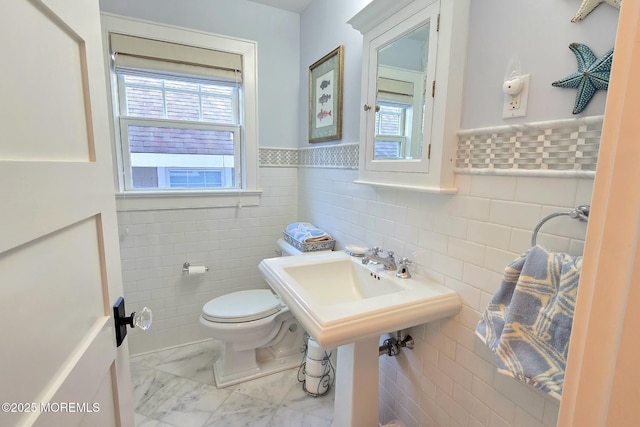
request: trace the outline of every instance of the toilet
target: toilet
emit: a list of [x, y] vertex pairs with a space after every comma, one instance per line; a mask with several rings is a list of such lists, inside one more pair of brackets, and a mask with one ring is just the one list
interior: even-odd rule
[[[217, 387], [225, 387], [298, 366], [301, 361], [301, 349], [304, 337], [304, 330], [281, 299], [269, 289], [253, 289], [234, 292], [215, 298], [204, 305], [200, 320], [208, 336], [218, 341], [221, 346], [220, 356], [214, 363], [214, 374]], [[283, 255], [295, 255], [303, 253], [279, 238], [278, 245]]]

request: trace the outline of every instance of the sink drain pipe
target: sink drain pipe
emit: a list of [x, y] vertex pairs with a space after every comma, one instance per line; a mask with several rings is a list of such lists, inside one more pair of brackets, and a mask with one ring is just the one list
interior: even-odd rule
[[402, 348], [406, 348], [413, 349], [415, 344], [413, 339], [410, 335], [406, 335], [403, 340], [401, 337], [401, 331], [397, 331], [397, 338], [393, 337], [388, 338], [383, 341], [383, 345], [379, 347], [379, 356], [385, 355], [390, 356], [395, 356], [399, 354]]

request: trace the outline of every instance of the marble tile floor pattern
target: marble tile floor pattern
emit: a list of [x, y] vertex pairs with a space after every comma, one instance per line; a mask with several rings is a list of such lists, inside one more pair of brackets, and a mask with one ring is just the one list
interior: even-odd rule
[[131, 357], [131, 370], [136, 427], [328, 427], [332, 423], [334, 394], [333, 389], [326, 395], [314, 398], [306, 394], [297, 380], [297, 368], [292, 369], [221, 389], [216, 388], [212, 368], [213, 362], [219, 353], [217, 344], [213, 340]]

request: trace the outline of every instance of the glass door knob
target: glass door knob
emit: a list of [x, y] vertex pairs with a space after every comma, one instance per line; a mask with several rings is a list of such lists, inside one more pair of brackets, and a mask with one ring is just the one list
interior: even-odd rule
[[143, 330], [148, 330], [152, 323], [152, 312], [149, 308], [145, 307], [138, 312], [132, 313], [132, 327], [138, 327]]
[[116, 345], [119, 347], [122, 343], [127, 334], [127, 326], [134, 328], [137, 327], [145, 331], [149, 329], [152, 323], [152, 311], [146, 307], [142, 308], [140, 311], [131, 313], [131, 315], [127, 317], [125, 310], [124, 297], [119, 297], [113, 307], [113, 314], [115, 330]]

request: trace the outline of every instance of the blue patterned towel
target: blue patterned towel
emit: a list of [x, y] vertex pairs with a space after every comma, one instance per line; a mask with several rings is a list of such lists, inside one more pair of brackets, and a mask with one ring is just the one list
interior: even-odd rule
[[297, 222], [290, 224], [286, 227], [286, 231], [292, 238], [301, 243], [308, 243], [321, 241], [332, 240], [331, 236], [327, 233], [317, 228], [312, 224], [304, 222]]
[[527, 252], [511, 263], [505, 270], [503, 280], [499, 289], [493, 297], [476, 328], [476, 334], [495, 353], [498, 372], [508, 375], [534, 386], [559, 399], [562, 393], [568, 349], [578, 285], [582, 264], [582, 257], [574, 257], [567, 254], [551, 253], [538, 246], [534, 246]]

